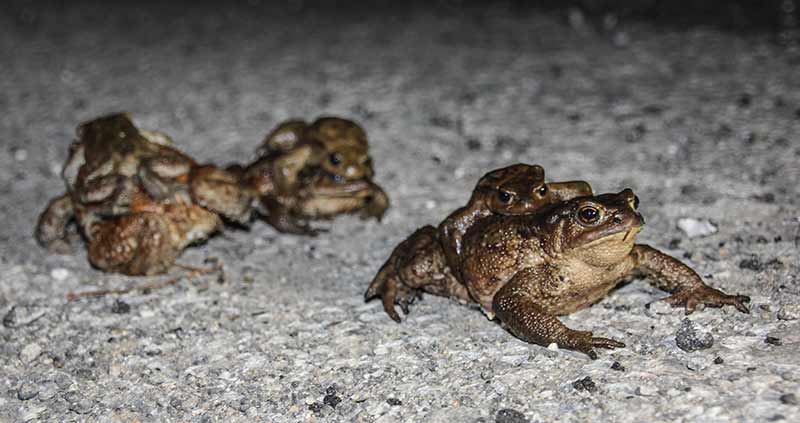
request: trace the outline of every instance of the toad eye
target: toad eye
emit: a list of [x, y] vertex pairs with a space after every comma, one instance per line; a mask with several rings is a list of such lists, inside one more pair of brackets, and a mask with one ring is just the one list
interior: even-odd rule
[[498, 194], [498, 198], [502, 203], [506, 204], [510, 202], [512, 198], [512, 194], [506, 191], [499, 191]]
[[540, 196], [542, 196], [546, 195], [548, 191], [548, 187], [545, 185], [544, 185], [537, 190], [539, 191], [537, 191]]
[[638, 196], [634, 196], [633, 202], [633, 206], [634, 210], [638, 210], [638, 209], [640, 202]]
[[581, 221], [588, 224], [595, 223], [599, 220], [600, 216], [600, 212], [596, 207], [586, 206], [588, 207], [581, 208], [578, 213], [578, 216]]
[[341, 155], [338, 153], [331, 153], [329, 156], [329, 160], [331, 164], [336, 165], [340, 164], [342, 161]]

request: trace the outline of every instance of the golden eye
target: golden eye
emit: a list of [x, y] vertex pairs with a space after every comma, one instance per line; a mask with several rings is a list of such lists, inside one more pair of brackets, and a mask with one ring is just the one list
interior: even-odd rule
[[499, 191], [498, 194], [498, 198], [502, 203], [506, 204], [510, 202], [512, 198], [512, 194], [506, 191]]
[[590, 224], [598, 221], [600, 217], [600, 211], [594, 207], [588, 206], [580, 209], [578, 213], [579, 219], [584, 223]]

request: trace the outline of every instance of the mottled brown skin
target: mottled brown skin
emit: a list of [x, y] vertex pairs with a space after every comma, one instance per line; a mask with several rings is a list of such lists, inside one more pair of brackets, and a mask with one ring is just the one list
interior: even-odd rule
[[516, 164], [486, 173], [478, 182], [468, 203], [448, 216], [437, 228], [426, 226], [418, 230], [398, 246], [376, 276], [366, 294], [367, 299], [381, 295], [386, 310], [393, 319], [399, 322], [400, 318], [393, 305], [397, 303], [407, 315], [409, 304], [419, 297], [420, 290], [439, 295], [450, 296], [464, 302], [472, 301], [465, 286], [459, 282], [461, 276], [460, 261], [463, 235], [479, 220], [492, 215], [521, 215], [533, 213], [546, 205], [580, 196], [592, 195], [592, 189], [588, 183], [580, 181], [545, 183], [545, 170], [539, 165]]
[[88, 238], [88, 258], [93, 265], [102, 270], [130, 275], [154, 275], [168, 271], [182, 251], [191, 244], [205, 240], [222, 226], [219, 216], [198, 205], [184, 202], [179, 199], [173, 202], [148, 204], [139, 211], [137, 207], [129, 214], [105, 219], [94, 224], [90, 228], [91, 234]]
[[[570, 313], [599, 301], [621, 281], [637, 272], [648, 274], [655, 286], [673, 294], [664, 300], [674, 306], [684, 306], [688, 315], [700, 304], [712, 307], [731, 305], [744, 313], [749, 312], [745, 304], [750, 298], [739, 295], [728, 295], [706, 285], [694, 271], [679, 261], [649, 246], [635, 243], [635, 238], [645, 221], [637, 211], [638, 200], [630, 189], [616, 194], [581, 197], [548, 206], [533, 215], [491, 215], [477, 221], [464, 236], [460, 264], [462, 270], [460, 278], [437, 285], [440, 294], [464, 299], [464, 291], [480, 304], [490, 318], [497, 316], [510, 331], [523, 340], [541, 345], [556, 343], [559, 347], [583, 352], [596, 359], [595, 348], [619, 348], [625, 345], [616, 340], [594, 336], [591, 332], [573, 330], [563, 325], [556, 316]], [[404, 283], [387, 283], [407, 280], [394, 277], [382, 277], [382, 273], [400, 273], [400, 268], [385, 265], [367, 292], [367, 298], [381, 295], [386, 312], [398, 321], [392, 297], [415, 297], [419, 291], [417, 287]], [[433, 250], [423, 242], [434, 234], [423, 228], [419, 237], [412, 236], [402, 244], [411, 247], [392, 255], [400, 260], [409, 252]], [[442, 260], [443, 255], [425, 255], [427, 261]], [[407, 310], [407, 303], [400, 306]]]
[[210, 165], [200, 166], [189, 157], [169, 146], [171, 140], [161, 133], [140, 131], [134, 126], [127, 114], [114, 114], [89, 121], [77, 127], [78, 139], [71, 147], [71, 153], [62, 173], [68, 192], [53, 200], [42, 214], [37, 225], [35, 236], [42, 245], [56, 252], [68, 252], [67, 227], [74, 219], [89, 243], [89, 257], [91, 262], [101, 269], [131, 274], [150, 274], [163, 272], [186, 245], [205, 238], [218, 228], [219, 214], [231, 220], [243, 223], [249, 220], [251, 199], [234, 175]]
[[362, 128], [353, 121], [334, 117], [321, 117], [309, 125], [300, 120], [290, 120], [278, 125], [265, 139], [260, 150], [262, 156], [274, 155], [275, 166], [281, 171], [275, 173], [274, 183], [279, 190], [292, 191], [300, 182], [304, 169], [316, 166], [339, 182], [346, 182], [369, 179], [375, 176], [371, 159], [368, 153], [368, 143], [366, 134]]
[[545, 183], [545, 170], [539, 165], [516, 164], [492, 171], [483, 176], [477, 184], [468, 203], [448, 216], [438, 227], [438, 234], [449, 266], [458, 273], [459, 257], [462, 250], [462, 238], [477, 220], [492, 215], [523, 215], [533, 213], [547, 205], [581, 196], [592, 196], [592, 188], [587, 182], [581, 181], [555, 182]]
[[583, 352], [593, 358], [597, 357], [594, 348], [613, 348], [624, 347], [623, 343], [612, 339], [596, 337], [590, 332], [568, 329], [556, 317], [588, 306], [600, 300], [621, 281], [637, 272], [649, 273], [652, 285], [673, 294], [665, 300], [673, 306], [683, 306], [689, 314], [701, 303], [715, 308], [730, 304], [746, 314], [748, 297], [739, 295], [728, 295], [706, 285], [694, 271], [679, 261], [649, 246], [635, 243], [635, 238], [645, 222], [637, 210], [638, 200], [630, 189], [620, 193], [578, 198], [555, 205], [537, 214], [525, 216], [493, 216], [480, 221], [465, 235], [462, 262], [463, 282], [489, 316], [496, 315], [509, 330], [523, 340], [541, 345], [556, 343], [559, 347]]
[[357, 213], [363, 218], [372, 218], [381, 219], [389, 205], [388, 196], [380, 187], [369, 179], [346, 181], [331, 175], [319, 168], [307, 167], [300, 173], [298, 181], [289, 189], [279, 186], [275, 177], [283, 171], [275, 159], [281, 155], [274, 153], [261, 158], [246, 168], [240, 170], [243, 185], [250, 189], [253, 196], [259, 200], [261, 207], [260, 211], [266, 221], [282, 232], [313, 236], [318, 230], [311, 228], [308, 221], [319, 219], [330, 219], [340, 214]]

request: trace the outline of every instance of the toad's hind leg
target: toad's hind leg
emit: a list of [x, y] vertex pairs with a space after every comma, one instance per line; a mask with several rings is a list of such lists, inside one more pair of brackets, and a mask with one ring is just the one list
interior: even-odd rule
[[35, 229], [35, 237], [39, 244], [48, 249], [54, 252], [65, 254], [69, 252], [70, 248], [67, 239], [67, 226], [75, 217], [75, 211], [70, 195], [66, 193], [51, 200], [46, 209], [40, 216]]
[[519, 272], [495, 294], [492, 305], [493, 310], [507, 328], [515, 335], [525, 341], [545, 346], [555, 342], [559, 347], [583, 352], [593, 359], [598, 358], [594, 348], [619, 348], [626, 347], [624, 343], [608, 338], [594, 337], [591, 331], [579, 331], [568, 328], [552, 314], [548, 312], [546, 307], [541, 303], [541, 294], [538, 287], [549, 282], [545, 279], [553, 277], [540, 269], [527, 268]]
[[212, 165], [196, 166], [190, 172], [190, 191], [195, 202], [201, 206], [224, 217], [240, 224], [246, 224], [250, 221], [252, 201], [250, 191], [241, 185], [236, 171], [230, 172]]
[[121, 273], [129, 275], [151, 275], [163, 273], [167, 271], [181, 252], [181, 248], [176, 248], [169, 238], [169, 224], [164, 217], [156, 213], [136, 213], [106, 220], [96, 224], [92, 229], [93, 235], [88, 245], [88, 256], [91, 263], [98, 268], [102, 270]]
[[426, 226], [416, 231], [394, 249], [390, 257], [384, 264], [370, 285], [365, 295], [366, 300], [380, 295], [385, 310], [393, 320], [400, 322], [400, 318], [393, 306], [397, 303], [407, 315], [409, 311], [408, 307], [424, 291], [435, 295], [451, 297], [466, 302], [471, 301], [465, 286], [458, 281], [446, 265], [444, 253], [438, 240], [436, 227]]

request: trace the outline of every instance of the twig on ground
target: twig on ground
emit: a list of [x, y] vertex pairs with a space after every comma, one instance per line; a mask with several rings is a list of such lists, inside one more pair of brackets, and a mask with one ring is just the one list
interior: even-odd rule
[[137, 291], [141, 292], [154, 290], [177, 284], [181, 279], [186, 278], [190, 279], [200, 275], [221, 271], [223, 268], [221, 264], [210, 268], [200, 268], [176, 263], [174, 266], [188, 272], [184, 275], [160, 281], [133, 286], [127, 288], [113, 289], [105, 289], [75, 293], [71, 292], [67, 294], [67, 300], [71, 301], [83, 298], [91, 298], [109, 295], [118, 295], [125, 294]]

